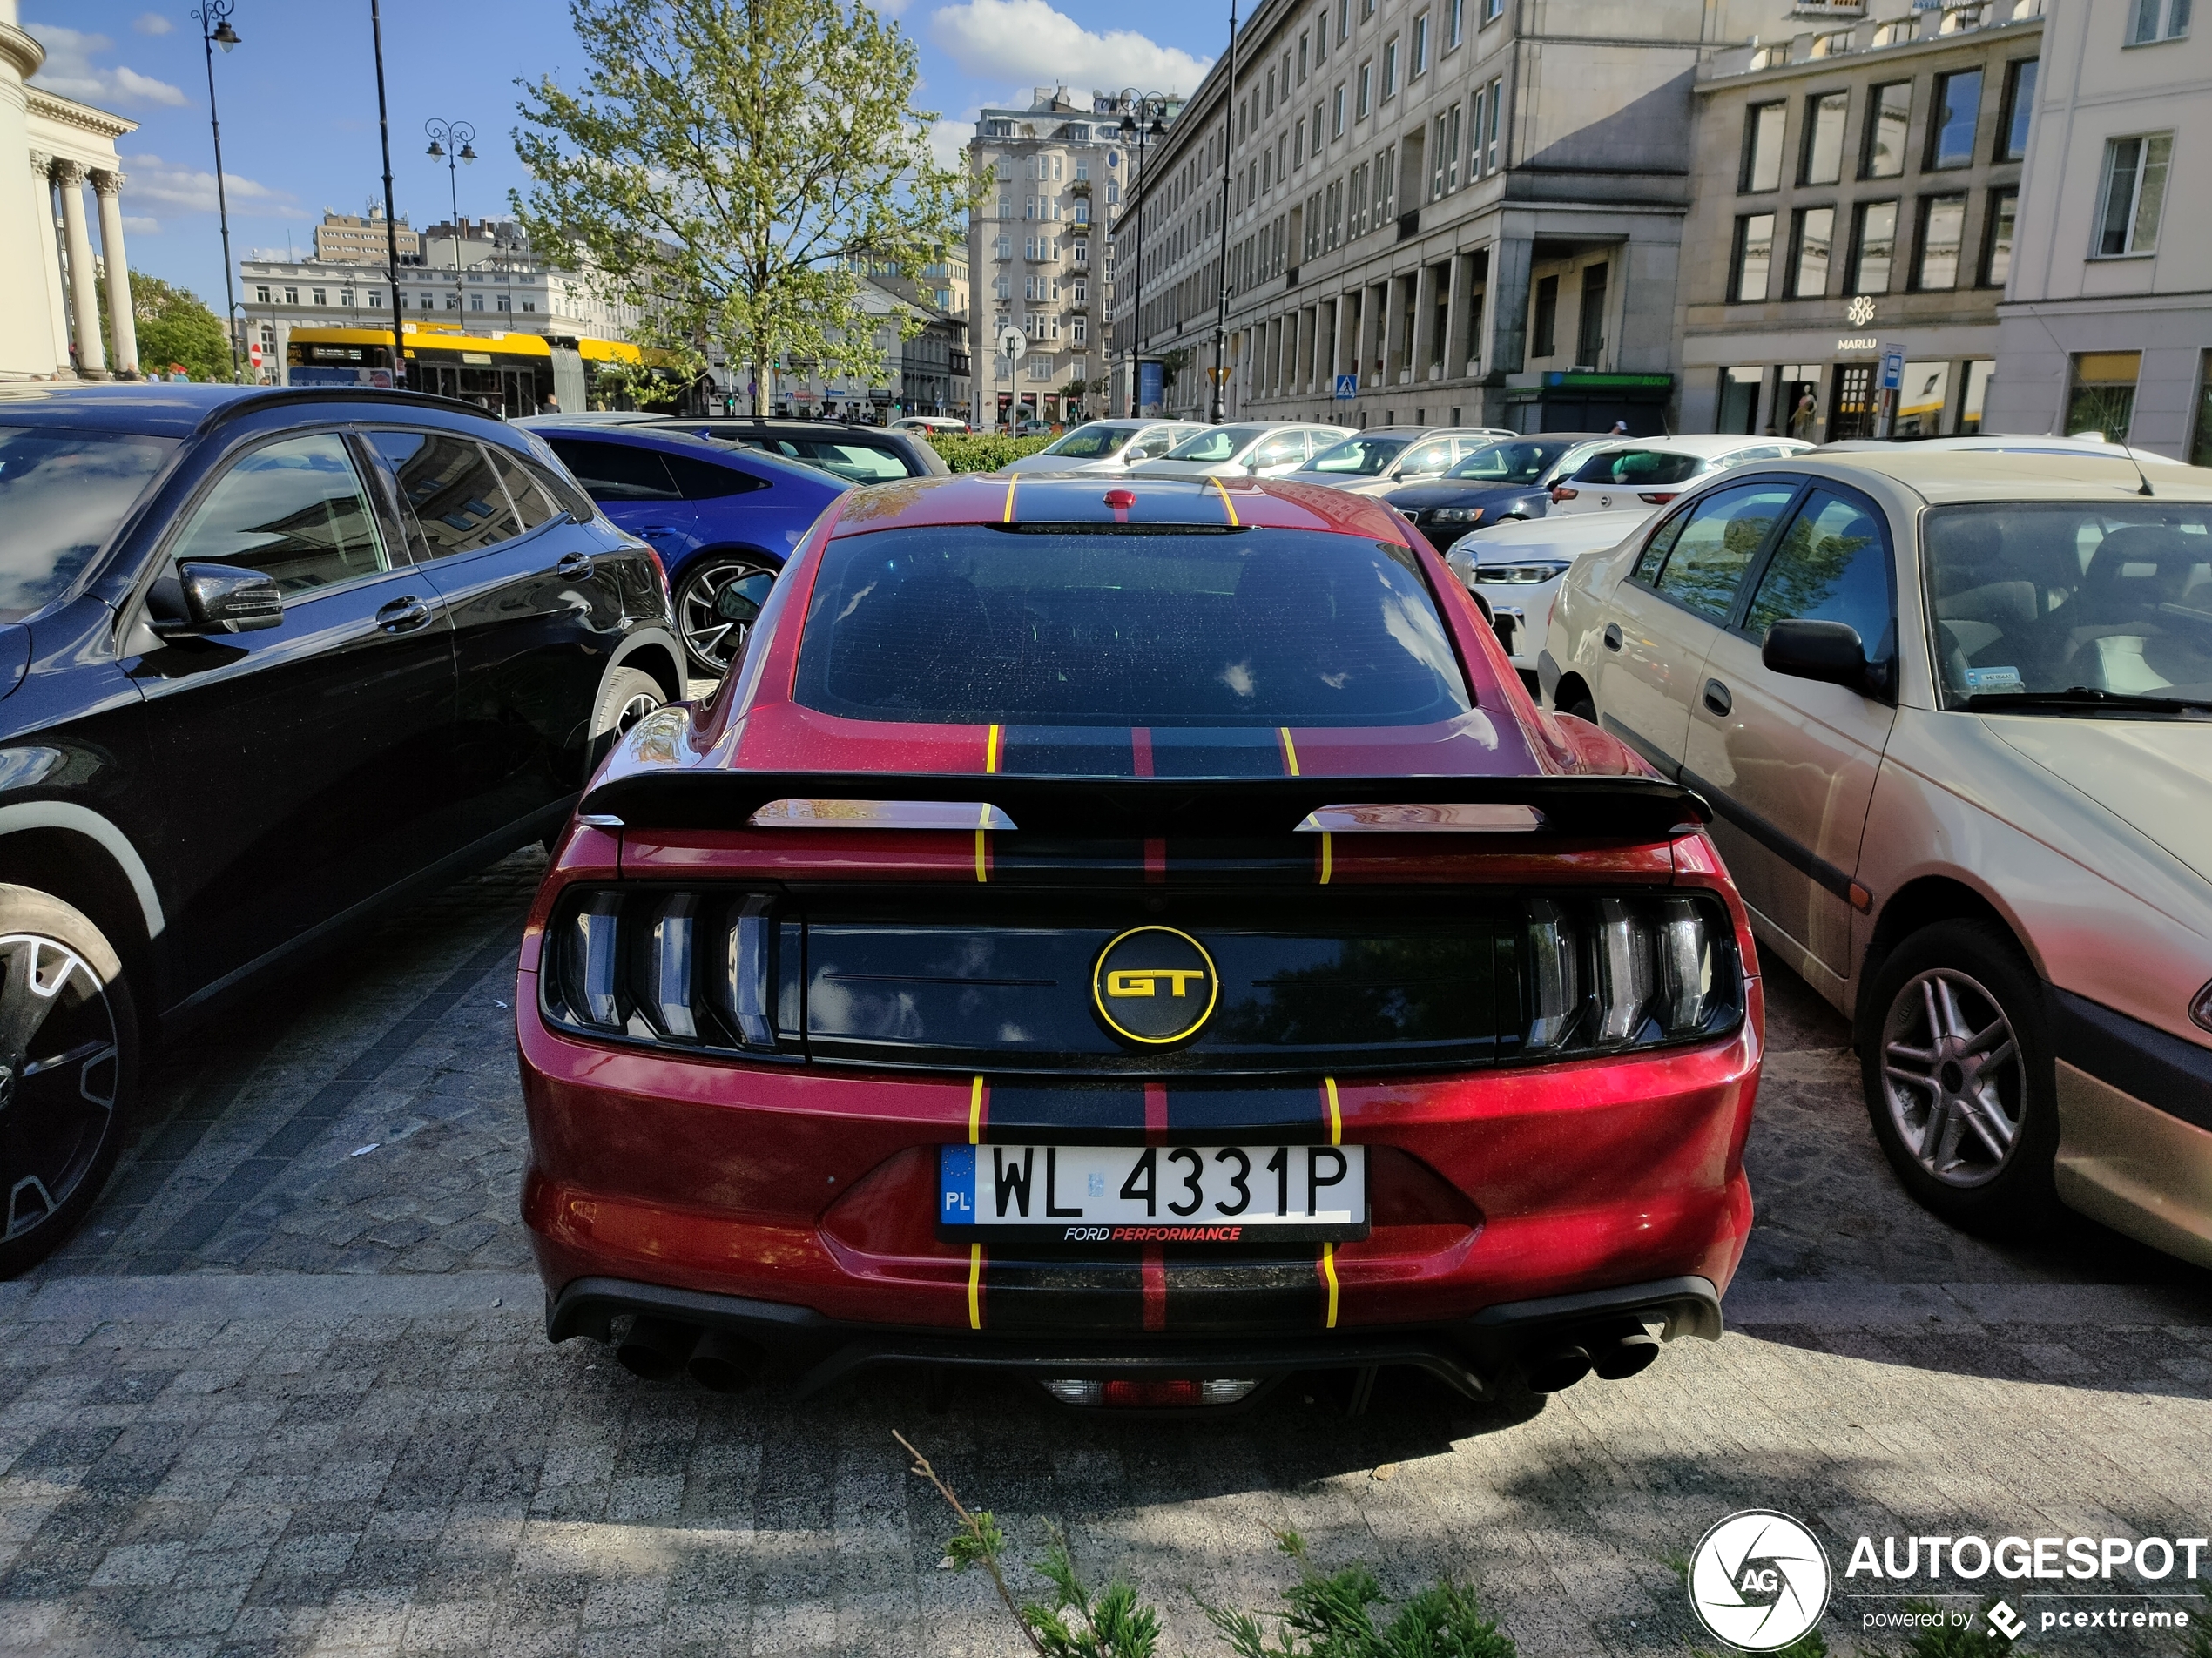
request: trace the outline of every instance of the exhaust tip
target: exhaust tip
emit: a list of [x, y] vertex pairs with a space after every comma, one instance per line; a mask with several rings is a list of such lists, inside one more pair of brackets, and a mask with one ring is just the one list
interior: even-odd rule
[[1561, 1392], [1581, 1380], [1591, 1372], [1593, 1362], [1590, 1353], [1581, 1345], [1565, 1345], [1534, 1354], [1524, 1362], [1524, 1378], [1531, 1392], [1548, 1393]]
[[741, 1391], [756, 1379], [766, 1365], [767, 1354], [757, 1343], [724, 1331], [710, 1331], [701, 1338], [688, 1360], [688, 1372], [692, 1381], [711, 1391], [729, 1394]]
[[616, 1358], [625, 1369], [643, 1379], [658, 1382], [672, 1378], [682, 1368], [699, 1338], [698, 1327], [658, 1318], [642, 1316], [636, 1318], [630, 1331], [616, 1347]]
[[1635, 1376], [1649, 1367], [1659, 1356], [1661, 1343], [1640, 1324], [1629, 1324], [1605, 1345], [1595, 1345], [1595, 1372], [1604, 1380], [1622, 1380]]

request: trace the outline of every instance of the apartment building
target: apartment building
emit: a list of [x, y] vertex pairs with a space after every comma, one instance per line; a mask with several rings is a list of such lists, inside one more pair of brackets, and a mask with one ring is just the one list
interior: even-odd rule
[[1995, 376], [1988, 396], [1992, 428], [2033, 433], [2096, 431], [2202, 465], [2212, 465], [2212, 219], [2201, 210], [2212, 174], [2212, 30], [2192, 31], [2189, 0], [2049, 0], [2049, 69], [2038, 85], [2021, 189], [2020, 230], [1999, 318]]
[[1698, 65], [1724, 48], [1793, 33], [1799, 13], [1856, 17], [1861, 9], [1764, 0], [1622, 4], [1621, 0], [1259, 0], [1234, 57], [1217, 64], [1145, 168], [1135, 207], [1142, 215], [1143, 264], [1117, 290], [1116, 352], [1163, 366], [1163, 405], [1173, 414], [1204, 414], [1226, 222], [1228, 409], [1232, 414], [1373, 422], [1483, 422], [1529, 429], [1575, 429], [1628, 419], [1633, 430], [1656, 430], [1673, 419], [1676, 280], [1692, 188], [1693, 83]]
[[[1118, 124], [1130, 109], [1120, 95], [1097, 92], [1078, 100], [1066, 87], [1036, 88], [1029, 108], [983, 108], [968, 147], [971, 168], [986, 184], [983, 198], [969, 219], [968, 314], [973, 334], [971, 419], [981, 424], [1035, 418], [1053, 421], [1081, 419], [1107, 408], [1103, 330], [1116, 283], [1114, 233], [1134, 152], [1124, 145]], [[995, 342], [1010, 326], [1024, 334], [1025, 354], [1017, 362], [998, 351]]]
[[395, 241], [399, 258], [411, 262], [421, 253], [421, 237], [402, 214], [393, 224], [389, 236], [382, 208], [372, 206], [363, 215], [345, 215], [327, 207], [315, 230], [315, 259], [321, 263], [354, 263], [383, 266], [388, 264], [392, 243]]
[[[1982, 430], [1999, 350], [1999, 304], [2015, 267], [2023, 161], [2028, 153], [2044, 38], [2043, 0], [1987, 0], [1879, 10], [1877, 16], [1802, 22], [1791, 37], [1721, 53], [1698, 69], [1693, 189], [1681, 280], [1680, 417], [1684, 430], [1781, 434], [1821, 441], [1879, 435], [1934, 436]], [[1879, 381], [1885, 349], [1901, 346], [1906, 354], [1902, 383], [1885, 401]]]

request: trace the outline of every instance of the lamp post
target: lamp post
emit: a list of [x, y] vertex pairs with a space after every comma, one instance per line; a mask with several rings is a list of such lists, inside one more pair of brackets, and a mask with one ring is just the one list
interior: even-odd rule
[[1148, 139], [1164, 137], [1166, 130], [1161, 114], [1169, 101], [1165, 94], [1142, 92], [1132, 87], [1124, 89], [1116, 96], [1125, 109], [1118, 128], [1125, 144], [1134, 138], [1137, 152], [1137, 163], [1130, 182], [1131, 206], [1138, 209], [1134, 259], [1136, 273], [1131, 342], [1131, 376], [1129, 410], [1130, 419], [1138, 416], [1142, 362], [1143, 264], [1143, 218], [1140, 203], [1136, 200]]
[[1234, 135], [1238, 19], [1236, 0], [1231, 0], [1227, 84], [1222, 108], [1224, 116], [1224, 166], [1219, 217], [1218, 294], [1211, 394], [1208, 415], [1212, 424], [1224, 424], [1227, 418], [1225, 403], [1227, 313], [1230, 296], [1229, 266], [1229, 219], [1232, 195], [1231, 145]]
[[212, 136], [226, 296], [226, 327], [229, 334], [234, 382], [239, 380], [241, 351], [237, 319], [238, 307], [227, 226], [227, 212], [212, 63], [212, 51], [219, 44], [227, 54], [242, 40], [229, 23], [234, 0], [203, 0], [203, 4], [191, 12], [191, 19], [201, 24], [210, 100], [211, 132]]
[[431, 140], [426, 152], [430, 158], [448, 159], [454, 241], [457, 311], [461, 307], [462, 268], [460, 242], [461, 224], [457, 205], [457, 165], [472, 165], [477, 158], [473, 147], [474, 128], [468, 123], [430, 119], [424, 127]]
[[406, 378], [403, 347], [402, 298], [400, 288], [394, 188], [381, 30], [381, 0], [371, 0], [372, 24], [378, 94], [388, 239], [388, 271], [392, 302], [392, 342], [391, 381], [394, 390], [402, 388]]

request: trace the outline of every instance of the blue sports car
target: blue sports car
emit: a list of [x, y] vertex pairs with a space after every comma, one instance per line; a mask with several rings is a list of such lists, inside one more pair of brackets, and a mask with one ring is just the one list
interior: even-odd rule
[[853, 485], [826, 471], [760, 451], [665, 429], [633, 425], [576, 424], [540, 420], [530, 422], [613, 523], [644, 540], [659, 556], [675, 599], [678, 626], [693, 675], [718, 677], [740, 657], [752, 620], [787, 556], [832, 500]]

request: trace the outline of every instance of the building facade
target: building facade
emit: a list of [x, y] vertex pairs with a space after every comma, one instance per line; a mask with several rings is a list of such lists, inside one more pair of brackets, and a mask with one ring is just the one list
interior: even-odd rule
[[395, 243], [398, 256], [412, 263], [421, 253], [421, 238], [404, 215], [400, 215], [388, 233], [382, 207], [372, 206], [363, 215], [342, 215], [327, 207], [315, 230], [315, 258], [321, 262], [387, 266]]
[[[132, 121], [24, 84], [44, 63], [44, 48], [18, 24], [16, 0], [0, 0], [0, 380], [133, 377], [140, 372], [122, 224], [123, 176], [115, 141], [137, 129]], [[107, 302], [108, 325], [100, 317], [103, 286]]]
[[1117, 230], [1125, 250], [1143, 242], [1140, 266], [1118, 287], [1115, 344], [1123, 359], [1160, 362], [1165, 412], [1204, 414], [1221, 273], [1226, 151], [1228, 412], [1234, 415], [1572, 428], [1629, 418], [1634, 429], [1657, 430], [1671, 415], [1676, 276], [1692, 185], [1692, 79], [1700, 64], [1727, 47], [1790, 32], [1796, 12], [1858, 16], [1858, 9], [1750, 0], [1622, 5], [1616, 0], [1261, 0], [1238, 40], [1232, 93], [1228, 60], [1217, 63], [1164, 143], [1147, 158], [1135, 223]]
[[[1116, 282], [1114, 225], [1122, 206], [1130, 156], [1118, 126], [1129, 106], [1119, 94], [1096, 92], [1079, 101], [1065, 87], [1037, 88], [1028, 109], [982, 109], [968, 148], [970, 167], [986, 187], [970, 219], [968, 319], [973, 335], [971, 421], [1001, 425], [1022, 419], [1073, 420], [1105, 410], [1103, 333]], [[1017, 362], [998, 350], [997, 342], [1009, 327], [1024, 334], [1025, 354]]]
[[[1695, 174], [1680, 284], [1681, 429], [1789, 435], [1811, 441], [1944, 435], [1982, 430], [1999, 347], [1999, 304], [2013, 268], [2022, 214], [2021, 166], [2028, 150], [2045, 29], [2041, 0], [1971, 0], [1885, 17], [1806, 24], [1788, 38], [1723, 53], [1700, 67], [1696, 91]], [[1880, 366], [1899, 347], [1905, 355], [1901, 384], [1885, 396]]]
[[1999, 319], [1996, 371], [1988, 401], [1993, 429], [2032, 433], [2095, 431], [2202, 465], [2212, 465], [2212, 218], [2202, 210], [2212, 181], [2212, 27], [2192, 31], [2189, 0], [2048, 0], [2052, 69], [2040, 82], [2021, 191], [2020, 235]]

